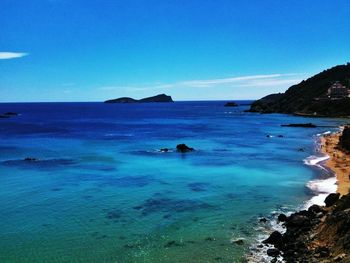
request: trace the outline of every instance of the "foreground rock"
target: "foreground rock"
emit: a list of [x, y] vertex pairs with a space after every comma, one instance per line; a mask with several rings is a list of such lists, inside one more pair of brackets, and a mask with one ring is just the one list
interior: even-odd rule
[[285, 218], [286, 233], [282, 234], [276, 231], [271, 234], [272, 235], [262, 243], [274, 245], [275, 249], [267, 251], [269, 256], [276, 257], [281, 253], [286, 263], [302, 262], [309, 263], [320, 263], [337, 262], [346, 263], [350, 262], [350, 194], [344, 196], [339, 199], [339, 195], [335, 194], [331, 194], [326, 200], [327, 206], [323, 207], [315, 205], [311, 206], [308, 210], [303, 210], [293, 214]]
[[171, 97], [165, 94], [161, 94], [154, 96], [145, 98], [138, 100], [132, 98], [126, 97], [119, 98], [110, 100], [106, 100], [105, 103], [143, 103], [162, 102], [174, 102]]
[[176, 146], [176, 150], [179, 152], [183, 152], [182, 153], [194, 151], [194, 148], [189, 147], [185, 144], [179, 144]]

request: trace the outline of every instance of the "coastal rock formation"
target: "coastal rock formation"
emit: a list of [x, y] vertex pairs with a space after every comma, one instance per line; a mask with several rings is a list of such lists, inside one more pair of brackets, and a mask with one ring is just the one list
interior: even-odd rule
[[350, 62], [345, 65], [339, 65], [324, 71], [310, 78], [290, 87], [285, 93], [273, 94], [256, 101], [251, 105], [250, 112], [269, 113], [282, 113], [304, 115], [337, 117], [350, 116], [350, 97], [345, 97], [341, 99], [332, 99], [327, 96], [328, 88], [336, 81], [345, 85], [349, 85], [348, 81], [350, 76]]
[[185, 144], [178, 144], [176, 147], [176, 148], [178, 152], [182, 152], [182, 153], [194, 151], [194, 148], [189, 147]]
[[165, 94], [161, 94], [154, 96], [145, 98], [138, 100], [131, 98], [127, 97], [123, 97], [115, 99], [110, 100], [106, 100], [105, 103], [142, 103], [161, 102], [174, 102], [171, 97]]
[[269, 256], [276, 257], [281, 253], [286, 263], [303, 262], [313, 263], [339, 262], [343, 263], [350, 262], [350, 194], [344, 196], [339, 199], [339, 195], [332, 194], [327, 197], [326, 202], [327, 206], [323, 207], [315, 205], [311, 206], [308, 210], [303, 210], [295, 213], [286, 218], [286, 222], [284, 224], [286, 228], [286, 232], [282, 234], [276, 231], [271, 234], [272, 235], [262, 243], [274, 245], [275, 250], [267, 252]]
[[350, 152], [350, 126], [346, 126], [343, 131], [339, 141], [340, 146], [345, 150]]

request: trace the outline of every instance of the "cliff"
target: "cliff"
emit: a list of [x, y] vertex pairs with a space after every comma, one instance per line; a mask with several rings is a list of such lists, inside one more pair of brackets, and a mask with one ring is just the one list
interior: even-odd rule
[[348, 86], [350, 78], [350, 62], [345, 65], [339, 65], [324, 71], [296, 85], [291, 86], [285, 93], [277, 94], [273, 94], [256, 101], [251, 105], [250, 112], [271, 113], [281, 113], [336, 117], [341, 117], [350, 116], [350, 98], [336, 99], [329, 99], [327, 96], [327, 92], [330, 85], [336, 81]]
[[172, 97], [165, 94], [160, 94], [155, 96], [145, 98], [138, 100], [131, 98], [127, 97], [123, 97], [115, 99], [110, 100], [106, 100], [105, 103], [143, 103], [162, 102], [173, 102]]
[[339, 141], [339, 145], [346, 151], [350, 152], [350, 126], [346, 126], [343, 131]]

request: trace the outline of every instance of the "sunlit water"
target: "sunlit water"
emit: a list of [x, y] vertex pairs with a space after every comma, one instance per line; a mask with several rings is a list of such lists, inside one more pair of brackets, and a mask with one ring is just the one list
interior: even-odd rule
[[[307, 182], [320, 176], [320, 171], [305, 165], [302, 160], [314, 153], [314, 134], [332, 129], [327, 127], [311, 129], [281, 127], [279, 124], [309, 122], [330, 126], [336, 126], [340, 120], [324, 119], [311, 119], [275, 114], [264, 115], [242, 112], [249, 107], [244, 105], [235, 108], [223, 107], [224, 102], [179, 102], [171, 104], [113, 104], [91, 103], [23, 104], [0, 104], [0, 112], [15, 111], [22, 115], [0, 120], [0, 262], [151, 262], [239, 262], [259, 233], [260, 217], [270, 217], [272, 211], [295, 208], [310, 198], [312, 193], [305, 187]], [[158, 150], [165, 147], [174, 149], [181, 142], [195, 148], [195, 152], [183, 154], [173, 151], [162, 153]], [[244, 238], [244, 245], [232, 243], [235, 238]], [[27, 157], [38, 158], [38, 161], [23, 161]]]

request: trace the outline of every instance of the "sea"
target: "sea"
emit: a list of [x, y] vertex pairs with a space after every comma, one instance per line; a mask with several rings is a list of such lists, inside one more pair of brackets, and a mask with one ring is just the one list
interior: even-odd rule
[[[333, 176], [316, 163], [325, 159], [318, 151], [318, 136], [323, 133], [336, 131], [343, 119], [309, 118], [280, 114], [262, 114], [245, 112], [252, 101], [237, 101], [239, 107], [224, 107], [225, 101], [185, 101], [172, 103], [111, 104], [95, 103], [0, 103], [0, 113], [15, 112], [20, 115], [0, 119], [0, 263], [44, 263], [73, 262], [90, 263], [225, 262], [263, 262], [268, 260], [256, 245], [271, 229], [279, 212], [287, 213], [304, 206], [319, 194], [311, 182], [324, 182]], [[301, 128], [281, 127], [281, 124], [311, 122], [323, 127]], [[176, 151], [176, 146], [182, 143], [194, 148], [193, 152], [181, 153]], [[322, 194], [326, 193], [329, 185], [321, 188]], [[168, 148], [168, 152], [161, 152], [161, 148]]]

